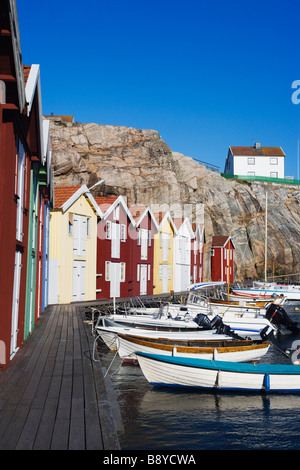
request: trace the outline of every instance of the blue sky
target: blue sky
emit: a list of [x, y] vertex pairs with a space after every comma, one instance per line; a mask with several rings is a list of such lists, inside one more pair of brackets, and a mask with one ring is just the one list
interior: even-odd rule
[[64, 0], [47, 2], [39, 0], [17, 0], [23, 64], [39, 63], [41, 69], [43, 114], [72, 114], [77, 122], [121, 125], [145, 129], [156, 129], [172, 150], [218, 166], [223, 171], [229, 145], [246, 146], [259, 142], [264, 146], [281, 146], [286, 154], [286, 176], [298, 177], [297, 160], [297, 142], [300, 137], [300, 105], [292, 104], [292, 82], [300, 79], [299, 36], [300, 0], [273, 1], [261, 0], [226, 1], [166, 0]]

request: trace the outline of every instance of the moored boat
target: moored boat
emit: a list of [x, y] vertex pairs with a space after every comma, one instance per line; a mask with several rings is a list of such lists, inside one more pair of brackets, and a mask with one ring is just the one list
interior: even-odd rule
[[300, 286], [296, 285], [288, 285], [273, 283], [254, 282], [252, 287], [246, 288], [234, 288], [233, 293], [241, 297], [258, 297], [256, 296], [265, 297], [275, 296], [279, 297], [282, 296], [288, 301], [300, 301]]
[[105, 323], [104, 326], [96, 325], [95, 330], [99, 338], [112, 350], [117, 350], [117, 334], [125, 334], [133, 336], [140, 336], [154, 340], [158, 339], [179, 340], [188, 342], [201, 340], [204, 341], [232, 341], [233, 337], [227, 334], [218, 333], [216, 329], [192, 331], [159, 331], [155, 330], [122, 326], [105, 319]]
[[136, 361], [136, 351], [150, 353], [159, 354], [169, 356], [211, 359], [217, 359], [221, 361], [229, 361], [244, 362], [259, 361], [268, 351], [270, 346], [269, 342], [257, 344], [253, 342], [250, 345], [246, 340], [236, 341], [234, 345], [231, 343], [224, 346], [224, 342], [219, 341], [219, 345], [209, 345], [209, 341], [207, 342], [199, 340], [194, 346], [182, 346], [175, 341], [166, 343], [158, 342], [154, 342], [148, 339], [126, 335], [119, 334], [117, 340], [117, 348], [120, 358], [124, 361]]
[[300, 392], [300, 369], [299, 365], [289, 364], [266, 364], [262, 363], [258, 364], [208, 360], [204, 359], [186, 358], [156, 354], [151, 354], [140, 352], [136, 352], [139, 364], [144, 375], [148, 382], [155, 386], [194, 388], [206, 390], [223, 391], [264, 392]]

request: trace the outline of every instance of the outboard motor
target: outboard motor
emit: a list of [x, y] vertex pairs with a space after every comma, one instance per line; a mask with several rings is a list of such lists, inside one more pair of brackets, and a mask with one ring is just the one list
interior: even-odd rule
[[231, 329], [229, 325], [225, 325], [223, 322], [222, 318], [218, 315], [217, 315], [210, 321], [211, 327], [216, 329], [218, 334], [224, 334], [228, 336], [230, 336], [235, 339], [246, 339], [238, 335], [233, 331]]
[[267, 308], [266, 317], [269, 321], [278, 327], [283, 326], [287, 329], [291, 331], [293, 333], [298, 334], [300, 333], [300, 329], [297, 325], [297, 323], [292, 321], [289, 317], [286, 312], [281, 306], [274, 304], [269, 304], [271, 305]]
[[263, 328], [260, 332], [260, 335], [263, 342], [270, 341], [272, 338], [273, 340], [274, 332], [274, 331], [272, 327], [268, 325], [267, 326]]
[[207, 315], [203, 314], [197, 314], [193, 321], [195, 321], [198, 326], [205, 330], [211, 330], [212, 328], [211, 323]]

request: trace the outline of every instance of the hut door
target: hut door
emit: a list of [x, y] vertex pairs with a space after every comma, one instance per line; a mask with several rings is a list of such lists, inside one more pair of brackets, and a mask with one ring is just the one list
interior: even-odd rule
[[145, 264], [141, 264], [140, 269], [140, 295], [146, 295], [147, 293], [147, 265]]
[[163, 264], [162, 267], [162, 293], [167, 293], [168, 291], [168, 279], [169, 269], [169, 265], [165, 264]]
[[13, 295], [12, 315], [11, 332], [11, 338], [10, 357], [12, 358], [16, 352], [18, 348], [17, 347], [18, 323], [19, 310], [20, 288], [21, 269], [22, 267], [21, 262], [22, 258], [22, 254], [20, 251], [16, 251], [15, 256], [14, 278]]
[[114, 263], [112, 262], [110, 266], [111, 266], [110, 276], [111, 281], [110, 282], [110, 296], [111, 298], [116, 297], [120, 297], [120, 288], [121, 268], [120, 263]]
[[73, 268], [73, 301], [80, 301], [85, 299], [85, 262], [83, 261], [74, 261]]

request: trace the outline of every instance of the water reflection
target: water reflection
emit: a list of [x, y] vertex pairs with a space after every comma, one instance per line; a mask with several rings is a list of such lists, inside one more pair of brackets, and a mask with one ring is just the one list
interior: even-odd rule
[[[209, 393], [205, 392], [154, 388], [148, 383], [137, 365], [122, 364], [118, 356], [101, 346], [100, 351], [101, 361], [105, 367], [111, 366], [110, 373], [118, 398], [124, 426], [124, 433], [119, 437], [122, 449], [165, 450], [172, 450], [255, 449], [300, 449], [300, 395], [280, 394], [273, 395], [230, 393]], [[264, 362], [290, 363], [290, 359], [283, 353], [298, 337], [291, 335], [285, 335], [277, 338], [277, 348], [272, 346], [265, 357]]]

